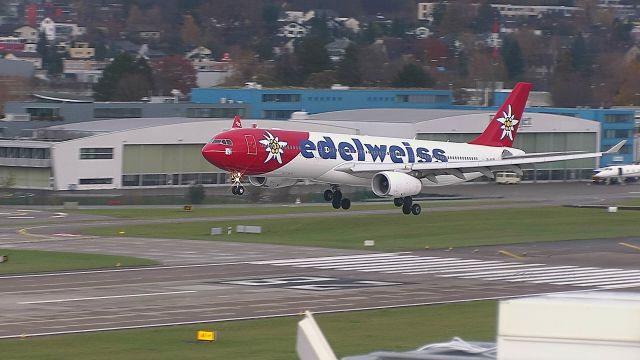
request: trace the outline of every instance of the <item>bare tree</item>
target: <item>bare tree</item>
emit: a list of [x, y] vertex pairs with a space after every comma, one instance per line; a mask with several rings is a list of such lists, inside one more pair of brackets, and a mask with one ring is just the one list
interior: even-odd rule
[[613, 105], [628, 106], [636, 106], [640, 105], [640, 61], [635, 60], [626, 65], [624, 69], [625, 77], [621, 84], [617, 94], [613, 99]]

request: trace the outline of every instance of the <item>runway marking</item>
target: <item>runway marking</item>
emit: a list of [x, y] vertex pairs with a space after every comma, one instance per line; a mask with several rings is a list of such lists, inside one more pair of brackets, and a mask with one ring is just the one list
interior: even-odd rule
[[194, 293], [198, 291], [192, 290], [186, 291], [163, 292], [155, 293], [134, 294], [124, 295], [119, 295], [107, 296], [95, 297], [73, 298], [68, 299], [46, 300], [34, 301], [18, 302], [18, 304], [33, 304], [54, 303], [69, 302], [78, 301], [97, 300], [119, 298], [144, 297], [148, 296], [171, 295], [175, 294]]
[[528, 283], [597, 288], [602, 289], [628, 287], [636, 287], [640, 282], [640, 270], [609, 268], [569, 266], [554, 266], [538, 263], [528, 263], [426, 256], [409, 255], [405, 253], [394, 253], [308, 258], [298, 258], [250, 262], [254, 264], [330, 270], [370, 272], [383, 273], [397, 273], [407, 275], [433, 275], [439, 277], [483, 280], [491, 281], [524, 282]]
[[[225, 284], [251, 286], [257, 286], [294, 289], [299, 290], [323, 291], [342, 290], [352, 288], [374, 287], [400, 285], [404, 284], [399, 282], [377, 281], [367, 280], [345, 279], [330, 277], [304, 276], [286, 276], [284, 277], [252, 278], [240, 280], [227, 281], [221, 282]], [[261, 303], [255, 306], [263, 306]]]
[[36, 217], [30, 216], [9, 216], [6, 218], [11, 219], [33, 219]]
[[[106, 331], [121, 330], [140, 329], [156, 327], [187, 325], [224, 322], [231, 321], [266, 319], [296, 316], [300, 317], [300, 311], [279, 314], [239, 317], [218, 318], [190, 321], [186, 321], [163, 323], [155, 323], [143, 325], [134, 325], [84, 329], [79, 330], [56, 331], [36, 333], [6, 335], [0, 336], [0, 339], [23, 338], [24, 336], [33, 337], [69, 334], [74, 334]], [[518, 298], [525, 296], [537, 296], [561, 293], [578, 293], [594, 290], [588, 289], [559, 292], [549, 292], [503, 296], [474, 298], [470, 299], [447, 301], [415, 302], [417, 303], [388, 305], [369, 307], [361, 307], [313, 311], [314, 314], [322, 314], [339, 313], [357, 311], [389, 309], [433, 305], [438, 305], [460, 303], [465, 303], [478, 301], [495, 300]]]
[[231, 262], [227, 263], [220, 263], [198, 264], [181, 265], [161, 266], [141, 267], [121, 269], [93, 270], [47, 273], [40, 273], [34, 274], [14, 275], [0, 276], [0, 279], [7, 279], [39, 277], [58, 276], [72, 275], [91, 274], [136, 271], [148, 271], [169, 269], [188, 268], [215, 266], [225, 266], [230, 265], [249, 264], [246, 262]]

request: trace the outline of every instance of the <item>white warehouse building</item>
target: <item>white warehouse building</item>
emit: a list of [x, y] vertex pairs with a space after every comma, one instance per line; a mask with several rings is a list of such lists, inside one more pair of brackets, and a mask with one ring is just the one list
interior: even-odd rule
[[[11, 183], [15, 188], [62, 190], [124, 189], [158, 187], [179, 187], [198, 183], [208, 186], [220, 186], [228, 182], [225, 172], [214, 167], [203, 159], [200, 153], [201, 148], [213, 135], [230, 127], [231, 119], [213, 120], [203, 119], [196, 121], [192, 118], [135, 118], [81, 122], [34, 130], [34, 138], [26, 140], [0, 140], [0, 182]], [[296, 130], [413, 138], [449, 141], [466, 141], [483, 130], [492, 115], [487, 112], [450, 110], [379, 109], [375, 110], [353, 110], [304, 116], [288, 121], [243, 119], [243, 125]], [[600, 123], [572, 117], [537, 113], [526, 113], [515, 146], [530, 152], [540, 152], [574, 150], [597, 151], [600, 147]], [[525, 180], [536, 181], [586, 179], [597, 166], [597, 160], [587, 159], [551, 164], [544, 164], [525, 170]]]

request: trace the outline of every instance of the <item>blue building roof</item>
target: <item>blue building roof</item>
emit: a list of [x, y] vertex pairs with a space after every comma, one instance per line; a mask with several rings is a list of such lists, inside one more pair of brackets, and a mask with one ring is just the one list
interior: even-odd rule
[[249, 117], [260, 119], [289, 119], [291, 113], [298, 111], [305, 111], [312, 114], [324, 112], [368, 108], [443, 108], [451, 105], [452, 101], [451, 91], [445, 90], [431, 90], [399, 89], [377, 90], [351, 89], [346, 90], [320, 89], [301, 89], [291, 88], [269, 89], [221, 88], [199, 88], [192, 90], [191, 98], [194, 103], [246, 103], [250, 105]]

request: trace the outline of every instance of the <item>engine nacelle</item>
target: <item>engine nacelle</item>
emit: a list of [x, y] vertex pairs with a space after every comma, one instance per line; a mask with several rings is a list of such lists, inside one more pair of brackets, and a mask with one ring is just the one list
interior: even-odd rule
[[249, 182], [253, 185], [257, 187], [274, 188], [280, 188], [292, 186], [296, 184], [298, 180], [290, 178], [268, 177], [255, 177], [251, 176], [253, 177], [249, 177]]
[[401, 172], [386, 171], [375, 174], [372, 180], [372, 189], [375, 195], [382, 197], [392, 197], [396, 198], [416, 195], [420, 193], [422, 189], [422, 182], [418, 179], [410, 175]]

